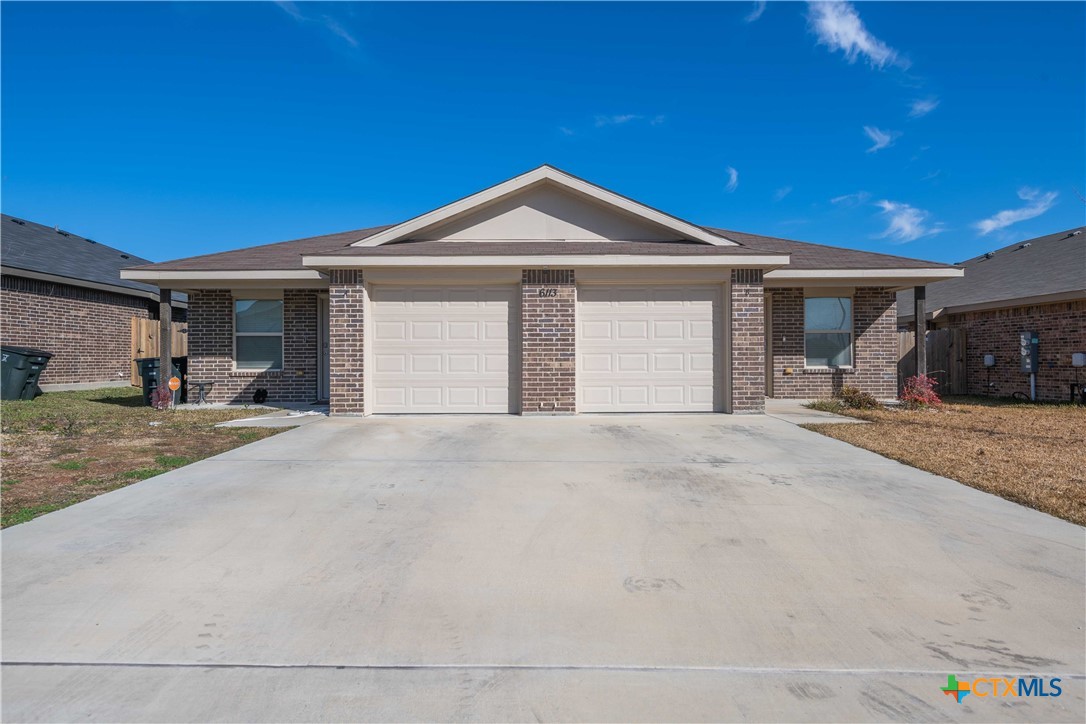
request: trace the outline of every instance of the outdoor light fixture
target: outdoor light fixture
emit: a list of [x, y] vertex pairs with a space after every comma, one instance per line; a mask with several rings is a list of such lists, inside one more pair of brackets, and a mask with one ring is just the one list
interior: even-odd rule
[[991, 374], [991, 370], [995, 365], [996, 360], [994, 354], [985, 354], [983, 358], [983, 362], [986, 369], [987, 376], [986, 391], [986, 395], [990, 396], [992, 387], [990, 379]]

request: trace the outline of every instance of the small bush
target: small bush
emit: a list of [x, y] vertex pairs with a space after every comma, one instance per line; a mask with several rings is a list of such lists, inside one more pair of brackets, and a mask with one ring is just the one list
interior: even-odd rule
[[835, 398], [822, 398], [810, 402], [805, 405], [806, 408], [831, 413], [839, 413], [843, 411], [844, 406], [840, 400]]
[[904, 389], [899, 398], [905, 407], [911, 410], [937, 408], [941, 406], [942, 402], [934, 388], [939, 384], [934, 378], [926, 375], [917, 375], [906, 379]]
[[871, 394], [852, 386], [843, 386], [836, 396], [837, 398], [845, 408], [862, 410], [869, 409], [879, 409], [881, 406], [877, 399]]

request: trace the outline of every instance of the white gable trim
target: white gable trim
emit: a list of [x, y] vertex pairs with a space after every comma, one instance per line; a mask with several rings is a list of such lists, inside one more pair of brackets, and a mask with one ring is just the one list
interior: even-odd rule
[[406, 239], [419, 232], [462, 215], [514, 193], [539, 184], [551, 183], [672, 231], [685, 238], [714, 245], [738, 245], [731, 240], [575, 177], [552, 167], [544, 165], [531, 171], [419, 216], [353, 243], [352, 246], [369, 247]]

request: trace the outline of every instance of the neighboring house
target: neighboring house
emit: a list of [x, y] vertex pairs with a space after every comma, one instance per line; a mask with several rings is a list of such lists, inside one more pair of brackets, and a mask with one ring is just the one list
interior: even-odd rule
[[[54, 354], [42, 376], [42, 386], [46, 391], [76, 387], [124, 386], [130, 384], [132, 335], [131, 317], [158, 318], [158, 288], [144, 283], [119, 278], [121, 268], [148, 261], [72, 233], [3, 214], [0, 218], [0, 339], [6, 344], [37, 348]], [[174, 319], [184, 319], [185, 295], [174, 296]]]
[[[925, 303], [928, 329], [961, 329], [966, 335], [966, 386], [968, 394], [1009, 396], [1018, 393], [1029, 395], [1029, 375], [1020, 371], [1020, 332], [1039, 332], [1039, 369], [1036, 382], [1037, 400], [1068, 400], [1077, 374], [1072, 365], [1072, 354], [1086, 350], [1086, 227], [1080, 227], [1016, 243], [960, 263], [967, 275], [930, 288]], [[898, 293], [899, 324], [904, 328], [915, 328], [912, 290]], [[993, 355], [996, 363], [990, 370], [984, 366], [985, 355]], [[1086, 384], [1086, 370], [1078, 370], [1080, 384]]]
[[278, 243], [127, 269], [124, 278], [189, 291], [189, 379], [214, 381], [211, 400], [246, 402], [261, 388], [273, 401], [302, 403], [329, 398], [332, 414], [413, 413], [762, 412], [766, 395], [807, 398], [826, 394], [851, 383], [885, 399], [896, 395], [896, 290], [962, 275], [949, 265], [700, 227], [636, 202], [546, 165], [400, 224]]

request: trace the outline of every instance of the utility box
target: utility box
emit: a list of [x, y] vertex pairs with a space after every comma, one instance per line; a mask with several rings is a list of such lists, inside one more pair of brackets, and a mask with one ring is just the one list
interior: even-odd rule
[[1024, 331], [1020, 333], [1020, 342], [1021, 372], [1028, 374], [1037, 374], [1039, 367], [1039, 337], [1037, 332], [1033, 331]]

